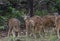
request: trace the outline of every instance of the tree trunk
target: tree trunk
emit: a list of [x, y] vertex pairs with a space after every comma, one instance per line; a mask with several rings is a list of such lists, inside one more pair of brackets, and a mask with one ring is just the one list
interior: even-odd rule
[[29, 11], [30, 12], [29, 15], [31, 18], [34, 14], [33, 13], [33, 0], [26, 0], [28, 1], [28, 5]]

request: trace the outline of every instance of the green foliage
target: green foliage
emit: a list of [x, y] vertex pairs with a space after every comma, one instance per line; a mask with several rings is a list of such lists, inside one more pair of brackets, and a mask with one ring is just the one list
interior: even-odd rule
[[35, 14], [41, 16], [47, 15], [47, 10], [41, 10], [43, 11], [37, 10], [36, 10]]
[[3, 26], [6, 19], [5, 17], [1, 16], [0, 17], [0, 27], [2, 24]]
[[17, 37], [10, 36], [10, 38], [9, 36], [7, 40], [10, 41], [15, 41], [15, 38]]
[[4, 31], [5, 27], [4, 26], [0, 26], [0, 30], [3, 29]]
[[16, 10], [15, 8], [9, 7], [8, 10], [11, 16], [14, 17], [20, 16], [25, 14], [25, 9], [24, 9], [20, 11]]
[[50, 34], [49, 40], [52, 41], [56, 41], [57, 40], [57, 36], [51, 35]]
[[43, 13], [41, 11], [37, 10], [36, 10], [35, 14], [37, 15], [41, 15]]

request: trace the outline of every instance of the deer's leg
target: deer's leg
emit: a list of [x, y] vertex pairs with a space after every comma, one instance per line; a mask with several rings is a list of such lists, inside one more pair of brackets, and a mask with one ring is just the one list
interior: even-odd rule
[[26, 23], [26, 35], [28, 38], [28, 34], [29, 30], [28, 32], [29, 28], [28, 30], [28, 25]]
[[42, 32], [41, 33], [42, 29], [40, 25], [39, 28], [39, 36], [41, 36]]
[[17, 37], [16, 36], [15, 33], [16, 35], [15, 31], [12, 30], [12, 33], [13, 37]]
[[8, 32], [8, 38], [10, 35], [10, 28]]
[[36, 39], [36, 26], [33, 26], [33, 35]]
[[34, 36], [39, 37], [40, 31], [40, 26], [38, 25], [36, 25], [35, 30], [36, 35]]
[[12, 26], [9, 26], [8, 37], [10, 36], [12, 28]]
[[39, 36], [42, 37], [42, 33], [43, 35], [42, 31], [43, 32], [42, 26], [39, 26]]
[[21, 34], [21, 32], [20, 25], [16, 26], [18, 27], [18, 32], [17, 33], [19, 38]]
[[21, 32], [20, 28], [18, 32], [18, 37], [20, 37], [21, 33]]
[[60, 38], [59, 35], [59, 29], [57, 29], [57, 34], [58, 38]]
[[18, 31], [18, 36], [19, 38], [20, 34]]

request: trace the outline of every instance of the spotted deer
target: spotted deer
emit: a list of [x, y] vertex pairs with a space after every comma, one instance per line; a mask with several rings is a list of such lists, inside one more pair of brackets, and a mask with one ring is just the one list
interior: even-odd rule
[[13, 35], [15, 38], [15, 36], [19, 36], [20, 34], [20, 21], [19, 20], [15, 18], [12, 18], [8, 20], [8, 28], [9, 26], [8, 36]]
[[60, 34], [59, 36], [60, 32], [59, 34], [60, 28], [60, 15], [57, 16], [53, 15], [46, 15], [48, 16], [44, 16], [43, 19], [43, 25], [44, 27], [42, 28], [46, 29], [47, 27], [47, 29], [51, 26], [55, 27], [54, 28], [54, 32], [55, 30], [57, 32], [57, 36], [60, 40]]
[[[27, 37], [29, 34], [29, 30], [32, 29], [34, 31], [30, 31], [34, 34], [32, 35], [35, 35], [35, 33], [39, 33], [40, 31], [41, 29], [42, 31], [42, 20], [40, 16], [35, 16], [31, 17], [27, 16], [24, 16], [24, 18], [26, 26], [26, 33]], [[31, 26], [33, 27], [28, 27]], [[35, 36], [35, 38], [36, 38], [36, 37]]]
[[47, 15], [42, 17], [43, 21], [42, 19], [44, 31], [45, 33], [48, 29], [48, 32], [50, 30], [54, 30], [55, 28], [55, 24], [56, 26], [55, 21], [55, 16], [53, 15]]

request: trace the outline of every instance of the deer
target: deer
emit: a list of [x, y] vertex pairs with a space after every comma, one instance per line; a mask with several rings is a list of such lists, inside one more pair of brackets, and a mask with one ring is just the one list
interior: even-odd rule
[[[31, 29], [33, 30], [33, 34], [35, 37], [36, 39], [36, 37], [35, 33], [39, 33], [40, 31], [41, 29], [42, 31], [42, 21], [41, 23], [42, 20], [40, 16], [34, 16], [32, 17], [28, 16], [24, 16], [24, 18], [26, 26], [26, 36], [30, 35], [29, 34], [29, 29]], [[30, 28], [28, 27], [30, 26], [32, 25], [32, 27]]]
[[55, 16], [53, 15], [45, 15], [47, 16], [43, 16], [42, 19], [43, 24], [44, 32], [47, 30], [51, 30], [51, 28], [54, 32], [56, 24], [55, 21]]
[[8, 32], [8, 36], [12, 36], [11, 35], [15, 37], [15, 36], [18, 37], [19, 37], [21, 32], [20, 25], [20, 21], [16, 18], [10, 18], [8, 21], [8, 25], [9, 29]]
[[60, 15], [56, 16], [57, 15], [45, 15], [47, 16], [43, 16], [42, 20], [43, 24], [44, 31], [46, 30], [44, 29], [49, 29], [50, 26], [52, 26], [54, 31], [56, 31], [57, 36], [60, 40], [59, 30], [60, 32]]
[[[60, 31], [60, 15], [54, 16], [54, 15], [51, 16], [50, 14], [48, 17], [46, 16], [47, 18], [50, 18], [53, 23], [50, 25], [51, 26], [51, 25], [54, 25], [54, 31], [56, 31], [56, 32], [58, 39], [60, 39], [60, 35], [59, 35], [60, 34], [59, 31]], [[46, 21], [44, 20], [47, 24], [48, 20], [46, 19]], [[49, 26], [48, 23], [47, 26]], [[49, 23], [50, 24], [51, 22]], [[46, 21], [47, 21], [47, 22]], [[44, 23], [45, 24], [45, 23]], [[45, 28], [45, 27], [44, 28]]]

